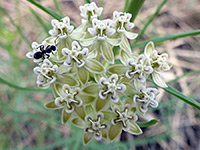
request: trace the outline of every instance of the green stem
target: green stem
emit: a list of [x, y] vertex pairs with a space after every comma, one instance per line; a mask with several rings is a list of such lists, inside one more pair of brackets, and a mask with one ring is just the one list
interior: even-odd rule
[[146, 0], [131, 0], [129, 4], [129, 6], [127, 10], [127, 12], [132, 14], [131, 22], [132, 21], [133, 23], [136, 17], [143, 5], [145, 1]]
[[167, 1], [168, 0], [163, 0], [162, 4], [161, 2], [160, 4], [157, 8], [153, 15], [149, 18], [145, 25], [139, 34], [134, 43], [135, 43], [140, 40], [142, 36], [146, 30], [147, 28], [154, 19], [158, 14], [161, 9], [165, 4]]
[[85, 3], [91, 3], [91, 1], [89, 0], [85, 0]]
[[8, 81], [7, 81], [0, 77], [0, 82], [9, 86], [13, 88], [15, 88], [19, 90], [29, 91], [34, 92], [46, 92], [50, 90], [45, 90], [41, 89], [33, 88], [22, 87], [14, 84]]
[[[185, 32], [177, 34], [173, 34], [167, 35], [163, 37], [156, 38], [149, 40], [139, 43], [135, 44], [131, 44], [131, 47], [132, 49], [142, 47], [146, 45], [147, 43], [151, 41], [154, 42], [155, 45], [157, 45], [165, 41], [169, 40], [173, 40], [179, 38], [187, 37], [188, 36], [192, 36], [199, 35], [200, 33], [200, 29], [196, 30], [190, 31], [189, 32]], [[144, 50], [143, 50], [139, 52], [141, 53], [140, 54], [144, 52]]]
[[126, 12], [128, 8], [129, 0], [126, 0], [125, 3], [124, 8], [124, 12]]

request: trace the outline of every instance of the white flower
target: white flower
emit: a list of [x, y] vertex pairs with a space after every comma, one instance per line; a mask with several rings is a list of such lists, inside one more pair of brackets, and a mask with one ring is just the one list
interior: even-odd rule
[[96, 5], [97, 4], [93, 2], [89, 4], [84, 4], [86, 5], [82, 6], [79, 7], [81, 12], [80, 14], [83, 19], [86, 20], [91, 20], [100, 16], [103, 10], [103, 8], [101, 7], [98, 8]]
[[102, 130], [105, 130], [107, 127], [108, 126], [104, 123], [102, 123], [102, 120], [104, 117], [103, 113], [98, 113], [96, 117], [97, 118], [93, 118], [88, 115], [86, 115], [85, 120], [86, 121], [89, 123], [89, 126], [85, 128], [85, 132], [88, 133], [92, 133], [94, 134], [94, 138], [97, 140], [101, 140], [102, 138]]
[[32, 59], [33, 59], [33, 62], [36, 63], [41, 63], [43, 60], [43, 58], [37, 59], [34, 58], [34, 54], [39, 51], [42, 51], [40, 50], [41, 46], [45, 48], [44, 49], [49, 45], [44, 41], [40, 44], [36, 43], [38, 42], [33, 42], [31, 46], [32, 46], [32, 49], [33, 51], [27, 53], [26, 56], [27, 58]]
[[159, 93], [157, 89], [153, 88], [147, 88], [144, 86], [142, 86], [138, 91], [140, 92], [136, 95], [134, 95], [133, 99], [133, 103], [137, 105], [138, 109], [141, 113], [146, 113], [148, 109], [148, 106], [150, 106], [154, 108], [156, 108], [158, 106], [158, 102], [155, 99], [158, 94]]
[[80, 45], [79, 46], [78, 42], [74, 41], [72, 43], [72, 50], [66, 49], [68, 48], [63, 48], [62, 51], [63, 56], [67, 57], [66, 58], [65, 63], [64, 61], [64, 65], [70, 67], [68, 66], [73, 66], [74, 64], [75, 63], [77, 64], [75, 65], [79, 68], [82, 67], [85, 63], [84, 59], [82, 58], [86, 58], [88, 54], [88, 50], [89, 51], [87, 48], [83, 48], [82, 51]]
[[115, 27], [117, 28], [117, 32], [124, 32], [126, 30], [130, 30], [134, 27], [134, 23], [130, 22], [130, 20], [132, 16], [132, 14], [123, 12], [114, 11], [113, 14], [113, 19], [115, 23]]
[[80, 107], [82, 104], [82, 100], [80, 100], [80, 99], [76, 97], [80, 92], [80, 89], [79, 88], [71, 89], [69, 85], [65, 84], [66, 85], [63, 85], [62, 89], [62, 93], [60, 93], [60, 97], [57, 97], [55, 100], [55, 105], [61, 108], [64, 108], [67, 113], [72, 113], [74, 111], [75, 107]]
[[102, 99], [106, 99], [108, 97], [112, 102], [117, 103], [119, 100], [118, 92], [121, 93], [122, 93], [126, 90], [126, 86], [124, 84], [120, 83], [117, 82], [119, 82], [118, 75], [114, 74], [108, 79], [107, 79], [103, 77], [100, 78], [99, 83], [99, 84], [104, 87], [103, 88], [99, 93], [99, 97]]
[[146, 79], [150, 73], [151, 74], [153, 72], [153, 68], [149, 65], [145, 63], [145, 55], [142, 54], [141, 56], [140, 54], [136, 60], [132, 59], [134, 58], [127, 60], [127, 66], [131, 67], [130, 68], [126, 73], [126, 77], [130, 79], [133, 78], [135, 78], [139, 81], [137, 82], [143, 83], [147, 80]]
[[55, 37], [64, 38], [65, 38], [70, 34], [73, 32], [74, 27], [71, 25], [70, 24], [70, 18], [66, 16], [65, 18], [61, 19], [61, 22], [57, 20], [53, 19], [51, 22], [51, 23], [53, 27], [53, 29], [49, 31], [49, 34]]
[[58, 67], [57, 65], [53, 65], [48, 59], [45, 59], [41, 65], [40, 67], [35, 67], [33, 70], [34, 72], [37, 76], [37, 82], [36, 82], [39, 87], [44, 88], [48, 88], [50, 85], [51, 84], [55, 82], [56, 80], [56, 74], [58, 71]]

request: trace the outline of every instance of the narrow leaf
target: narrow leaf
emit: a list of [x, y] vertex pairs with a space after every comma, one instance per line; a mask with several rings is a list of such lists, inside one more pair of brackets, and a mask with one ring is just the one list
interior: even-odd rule
[[128, 69], [129, 68], [121, 64], [116, 64], [118, 65], [113, 65], [107, 68], [107, 71], [112, 74], [125, 75], [125, 74]]
[[117, 125], [111, 125], [110, 129], [109, 130], [109, 134], [108, 132], [109, 136], [109, 139], [112, 141], [117, 137], [119, 136], [122, 130], [122, 124], [120, 123], [115, 124]]
[[48, 109], [59, 109], [60, 107], [56, 105], [55, 106], [55, 101], [53, 101], [55, 100], [51, 101], [45, 104], [44, 107]]
[[101, 89], [101, 86], [97, 84], [89, 84], [91, 85], [86, 85], [88, 86], [84, 87], [82, 91], [88, 94], [93, 95], [97, 95], [98, 94], [100, 89]]
[[107, 103], [108, 103], [108, 99], [103, 100], [98, 97], [96, 101], [95, 107], [97, 112], [104, 108]]
[[97, 61], [93, 59], [88, 58], [85, 60], [85, 64], [86, 70], [87, 68], [90, 72], [100, 74], [105, 72], [105, 69], [102, 64], [101, 64]]
[[137, 122], [137, 124], [141, 127], [146, 127], [151, 126], [159, 122], [159, 120], [153, 119], [147, 122]]
[[67, 123], [70, 118], [72, 114], [73, 113], [66, 113], [65, 109], [63, 109], [62, 112], [62, 121], [61, 119], [62, 124], [63, 124]]
[[88, 82], [89, 76], [89, 72], [83, 67], [79, 68], [77, 68], [77, 73], [80, 80], [83, 84], [86, 84]]

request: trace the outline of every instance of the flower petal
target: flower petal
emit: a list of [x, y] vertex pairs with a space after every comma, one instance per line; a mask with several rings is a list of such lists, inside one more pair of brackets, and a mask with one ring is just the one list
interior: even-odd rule
[[73, 113], [67, 113], [64, 108], [62, 111], [62, 121], [61, 119], [62, 124], [63, 124], [67, 123], [70, 118], [72, 114]]
[[100, 111], [104, 114], [104, 118], [102, 118], [106, 121], [110, 121], [117, 116], [116, 115], [116, 114], [112, 112], [114, 111], [106, 110], [102, 110], [104, 111]]
[[59, 75], [58, 73], [57, 77], [57, 81], [63, 83], [63, 84], [67, 84], [71, 86], [75, 86], [78, 85], [78, 81], [73, 77], [69, 75], [65, 74]]
[[139, 35], [137, 34], [132, 32], [124, 31], [125, 36], [129, 39], [133, 40], [134, 39]]
[[86, 58], [88, 59], [85, 59], [85, 64], [86, 70], [87, 68], [90, 72], [98, 74], [106, 72], [105, 71], [105, 69], [101, 63], [96, 60], [90, 58]]
[[94, 133], [85, 132], [83, 135], [83, 144], [86, 145], [93, 139], [94, 135]]
[[112, 74], [124, 75], [129, 68], [121, 64], [116, 64], [118, 65], [113, 65], [107, 68], [107, 71]]
[[72, 39], [79, 40], [83, 39], [86, 33], [84, 32], [72, 32], [72, 34], [70, 34], [70, 36]]
[[80, 128], [84, 128], [86, 124], [87, 123], [83, 120], [79, 118], [73, 118], [71, 121], [72, 124]]
[[95, 115], [95, 111], [92, 105], [87, 105], [85, 108], [85, 110], [86, 114], [90, 116], [94, 116]]
[[132, 51], [129, 43], [128, 40], [125, 35], [122, 34], [121, 37], [122, 40], [120, 46], [121, 48], [129, 53], [133, 52]]
[[153, 80], [157, 85], [161, 87], [165, 88], [169, 87], [167, 85], [161, 77], [159, 73], [153, 72], [152, 75]]
[[112, 50], [112, 46], [108, 43], [106, 42], [102, 42], [102, 45], [101, 43], [100, 47], [103, 57], [108, 63], [113, 64], [114, 64], [114, 55]]
[[106, 99], [102, 100], [99, 96], [96, 101], [95, 107], [97, 112], [104, 108], [108, 101], [108, 99]]
[[96, 98], [95, 96], [89, 96], [91, 95], [81, 93], [79, 96], [83, 102], [83, 104], [89, 104], [93, 102]]
[[83, 121], [86, 115], [85, 111], [84, 110], [83, 106], [79, 106], [81, 107], [75, 107], [75, 111], [78, 116], [79, 116]]
[[120, 123], [115, 124], [117, 125], [111, 125], [111, 127], [110, 127], [108, 135], [109, 135], [109, 139], [112, 141], [117, 137], [119, 136], [122, 130], [122, 124]]
[[89, 84], [91, 85], [87, 85], [87, 86], [83, 88], [82, 92], [86, 92], [84, 93], [92, 95], [97, 95], [98, 94], [100, 89], [101, 89], [101, 86], [97, 84]]
[[60, 107], [56, 105], [55, 106], [55, 101], [53, 101], [55, 100], [51, 101], [45, 104], [44, 107], [48, 109], [59, 109]]
[[154, 50], [155, 48], [154, 47], [154, 43], [153, 42], [149, 42], [145, 47], [144, 53], [146, 57], [150, 58], [150, 56]]
[[79, 68], [77, 68], [77, 74], [80, 80], [83, 84], [86, 84], [88, 82], [89, 76], [89, 72], [83, 67]]
[[107, 40], [109, 44], [110, 43], [112, 46], [116, 46], [120, 45], [121, 41], [121, 39], [119, 38], [108, 38], [107, 36]]
[[91, 38], [85, 39], [80, 40], [80, 44], [83, 46], [88, 46], [93, 44], [97, 37], [96, 36]]
[[130, 128], [128, 132], [135, 135], [139, 135], [143, 133], [139, 126], [135, 123], [131, 122], [129, 122]]
[[120, 49], [120, 60], [126, 67], [127, 63], [128, 62], [126, 61], [131, 59], [131, 55], [127, 53], [128, 52], [122, 49]]
[[138, 93], [134, 87], [130, 84], [128, 83], [124, 83], [124, 84], [126, 87], [126, 91], [124, 93], [128, 96], [132, 96], [136, 94], [137, 93]]

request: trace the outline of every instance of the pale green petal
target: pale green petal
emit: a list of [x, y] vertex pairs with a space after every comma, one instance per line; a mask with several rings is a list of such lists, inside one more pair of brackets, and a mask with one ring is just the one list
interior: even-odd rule
[[107, 78], [106, 77], [106, 75], [104, 74], [95, 74], [94, 77], [96, 82], [98, 83], [101, 77]]
[[127, 63], [127, 60], [131, 59], [131, 54], [127, 53], [127, 51], [125, 51], [122, 49], [120, 49], [120, 60], [126, 67]]
[[132, 51], [128, 40], [125, 35], [122, 34], [121, 37], [122, 41], [121, 42], [120, 47], [129, 53], [132, 53]]
[[93, 38], [84, 39], [80, 40], [80, 44], [83, 46], [88, 46], [92, 45], [95, 41], [97, 37], [91, 37]]
[[128, 83], [124, 83], [124, 84], [126, 87], [126, 91], [124, 93], [128, 96], [132, 96], [136, 94], [137, 93], [138, 93], [134, 86]]
[[94, 135], [94, 133], [85, 132], [83, 135], [83, 144], [86, 145], [93, 139]]
[[78, 81], [73, 77], [69, 75], [65, 74], [59, 75], [58, 73], [57, 77], [57, 81], [63, 83], [63, 84], [67, 84], [71, 86], [77, 86], [78, 85]]
[[116, 114], [109, 110], [102, 110], [104, 111], [100, 111], [104, 114], [104, 118], [102, 118], [106, 121], [110, 121], [109, 122], [114, 118], [116, 117]]
[[142, 83], [141, 84], [138, 80], [134, 80], [134, 85], [137, 91], [138, 90], [143, 86], [146, 86], [146, 82]]
[[76, 40], [80, 40], [84, 38], [86, 33], [84, 32], [74, 32], [71, 34], [70, 35], [71, 38]]
[[114, 64], [114, 55], [112, 50], [112, 46], [108, 43], [106, 42], [102, 42], [100, 46], [100, 47], [103, 57], [108, 63], [113, 64]]
[[89, 74], [88, 70], [87, 70], [83, 67], [79, 68], [77, 68], [77, 74], [80, 80], [83, 84], [86, 84], [87, 83], [89, 78]]
[[111, 125], [110, 130], [109, 128], [109, 133], [108, 136], [109, 134], [109, 139], [112, 141], [121, 134], [122, 128], [122, 124], [120, 123], [115, 124], [117, 125]]
[[55, 101], [54, 100], [49, 102], [45, 104], [44, 103], [44, 107], [48, 109], [59, 109], [60, 107], [56, 105], [55, 106]]
[[[62, 49], [67, 47], [68, 48], [67, 44], [65, 43], [67, 43], [66, 40], [67, 39], [61, 39], [59, 42], [57, 50], [57, 60], [59, 60], [63, 57], [62, 53]], [[56, 42], [57, 44], [57, 41]]]
[[167, 85], [161, 77], [159, 73], [153, 72], [152, 75], [153, 80], [157, 85], [161, 87], [165, 88], [169, 87]]
[[89, 25], [88, 22], [84, 22], [86, 23], [83, 23], [74, 30], [73, 32], [78, 33], [80, 33], [85, 32]]
[[97, 112], [104, 108], [107, 103], [108, 103], [108, 99], [103, 100], [98, 97], [96, 101], [95, 107]]
[[154, 43], [153, 42], [149, 42], [145, 47], [145, 48], [144, 52], [145, 56], [149, 58], [152, 53], [154, 50]]
[[135, 135], [139, 135], [143, 133], [139, 126], [135, 123], [131, 122], [129, 122], [130, 128], [128, 132]]
[[86, 59], [85, 60], [85, 65], [86, 69], [87, 69], [91, 72], [93, 73], [100, 74], [105, 72], [105, 69], [101, 63], [93, 59], [89, 58], [88, 58]]
[[137, 34], [132, 32], [124, 31], [125, 36], [129, 39], [133, 40], [134, 39], [139, 35]]
[[133, 97], [128, 97], [128, 98], [124, 100], [124, 104], [128, 104], [132, 105], [133, 103]]
[[87, 105], [85, 108], [85, 110], [86, 114], [91, 116], [95, 116], [95, 111], [92, 105]]
[[102, 137], [105, 139], [107, 139], [108, 133], [109, 132], [105, 129], [102, 129], [101, 131], [102, 133]]
[[58, 74], [62, 74], [68, 72], [70, 69], [71, 68], [64, 65], [62, 65], [59, 67]]
[[72, 114], [73, 113], [66, 113], [65, 109], [63, 109], [62, 112], [62, 121], [61, 119], [62, 124], [63, 124], [67, 123], [70, 118]]
[[83, 104], [89, 104], [93, 102], [96, 98], [96, 96], [93, 96], [86, 94], [81, 93], [79, 96], [80, 98], [83, 102]]
[[129, 83], [133, 80], [131, 79], [130, 79], [125, 76], [121, 79], [120, 83]]
[[82, 119], [84, 120], [84, 119], [86, 115], [85, 111], [84, 110], [83, 106], [79, 106], [81, 107], [76, 107], [75, 110], [76, 114]]
[[53, 83], [55, 84], [51, 84], [53, 85], [51, 86], [54, 97], [61, 97], [62, 93], [63, 95], [62, 84], [57, 83]]
[[121, 41], [121, 38], [108, 38], [107, 36], [106, 40], [113, 46], [117, 46], [120, 45]]
[[87, 86], [83, 88], [82, 92], [86, 92], [84, 93], [92, 95], [97, 95], [98, 94], [100, 89], [101, 89], [101, 86], [97, 84], [89, 84], [91, 85], [87, 85]]
[[118, 65], [113, 65], [107, 68], [107, 71], [112, 74], [124, 75], [129, 68], [130, 67], [125, 66], [121, 64], [116, 64]]
[[87, 123], [83, 120], [79, 118], [73, 118], [71, 121], [72, 124], [80, 128], [85, 128], [86, 124]]

